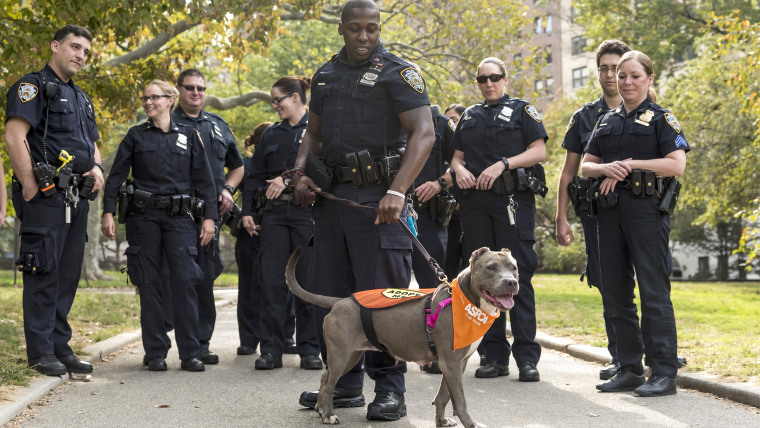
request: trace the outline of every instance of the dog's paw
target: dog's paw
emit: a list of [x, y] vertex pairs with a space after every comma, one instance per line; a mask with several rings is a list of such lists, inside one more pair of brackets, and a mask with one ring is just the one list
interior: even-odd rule
[[474, 423], [471, 427], [472, 428], [487, 428], [487, 426], [483, 424], [475, 422]]
[[322, 420], [323, 424], [325, 424], [336, 425], [340, 423], [339, 419], [336, 415], [332, 415], [326, 418], [323, 414]]
[[436, 420], [436, 426], [437, 428], [444, 427], [450, 427], [457, 426], [457, 422], [454, 419], [445, 417], [441, 420]]

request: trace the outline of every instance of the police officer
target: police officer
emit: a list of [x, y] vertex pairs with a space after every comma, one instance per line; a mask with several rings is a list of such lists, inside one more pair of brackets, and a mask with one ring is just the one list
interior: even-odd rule
[[[261, 335], [260, 328], [260, 319], [262, 310], [261, 289], [260, 239], [256, 225], [252, 224], [238, 235], [235, 244], [235, 257], [238, 268], [238, 291], [237, 314], [240, 344], [237, 350], [237, 355], [250, 355], [254, 354], [259, 344]], [[244, 163], [245, 176], [250, 175], [253, 151], [263, 135], [265, 130], [271, 126], [273, 122], [263, 122], [256, 126], [251, 135], [245, 139], [244, 144], [246, 156]], [[243, 198], [243, 213], [251, 213], [250, 205], [255, 194], [253, 194], [250, 201]], [[245, 179], [238, 188], [242, 195], [246, 195]]]
[[[310, 284], [315, 293], [344, 297], [361, 290], [385, 287], [407, 287], [410, 281], [412, 242], [397, 221], [407, 221], [405, 195], [427, 159], [435, 138], [425, 85], [417, 70], [385, 49], [379, 41], [381, 29], [379, 7], [371, 0], [349, 0], [343, 7], [338, 30], [346, 44], [337, 55], [317, 70], [313, 78], [309, 122], [295, 166], [304, 169], [309, 154], [321, 150], [326, 166], [338, 174], [330, 190], [334, 195], [378, 208], [378, 215], [324, 199], [317, 201], [313, 209], [315, 231], [311, 267]], [[364, 359], [367, 373], [375, 382], [376, 399], [368, 406], [366, 418], [373, 420], [396, 420], [406, 415], [404, 374], [406, 363], [397, 363], [388, 353], [366, 352]], [[362, 364], [360, 362], [338, 381], [334, 396], [335, 407], [364, 406]], [[373, 161], [395, 164], [395, 150], [403, 146], [404, 138], [408, 138], [402, 164], [394, 177], [367, 177], [357, 168], [358, 175], [347, 168], [348, 162], [366, 164]], [[304, 206], [312, 203], [317, 185], [299, 169], [294, 181], [298, 202]], [[304, 392], [299, 401], [303, 406], [315, 408], [318, 392]], [[318, 333], [321, 334], [325, 310], [317, 308], [315, 315]], [[322, 357], [327, 358], [323, 340]]]
[[[486, 246], [493, 250], [509, 248], [518, 263], [520, 292], [514, 297], [514, 307], [509, 311], [514, 342], [511, 349], [506, 339], [506, 313], [502, 313], [483, 338], [481, 345], [485, 347], [486, 364], [476, 370], [476, 377], [487, 378], [508, 375], [508, 359], [511, 351], [519, 369], [519, 381], [539, 381], [539, 374], [536, 368], [541, 352], [540, 345], [535, 341], [536, 325], [534, 292], [531, 281], [537, 266], [537, 256], [533, 249], [535, 220], [535, 195], [530, 189], [518, 190], [520, 171], [532, 167], [546, 158], [545, 142], [548, 138], [536, 108], [523, 100], [512, 98], [505, 94], [507, 79], [505, 65], [501, 60], [491, 57], [483, 60], [478, 67], [477, 84], [484, 98], [482, 102], [469, 107], [464, 113], [457, 127], [454, 138], [454, 155], [450, 166], [455, 175], [465, 243], [465, 254], [470, 254], [477, 248]], [[504, 310], [504, 302], [494, 302]], [[522, 168], [514, 172], [502, 173]]]
[[[448, 236], [446, 250], [446, 258], [444, 268], [445, 273], [448, 278], [454, 278], [467, 266], [468, 262], [467, 257], [464, 256], [463, 245], [463, 237], [460, 216], [459, 205], [457, 204], [449, 222], [447, 229]], [[466, 107], [460, 104], [452, 104], [445, 110], [444, 115], [453, 121], [455, 128], [463, 112], [465, 111]]]
[[[561, 174], [557, 191], [556, 236], [558, 243], [563, 246], [568, 246], [575, 240], [567, 218], [567, 211], [570, 201], [568, 186], [578, 174], [581, 158], [593, 129], [599, 118], [607, 112], [618, 107], [622, 101], [617, 86], [616, 66], [621, 56], [631, 50], [624, 42], [617, 40], [604, 40], [596, 50], [596, 59], [599, 83], [603, 92], [602, 97], [594, 102], [586, 104], [572, 115], [562, 146], [567, 151]], [[581, 200], [578, 208], [585, 238], [587, 261], [585, 272], [580, 278], [587, 277], [588, 286], [596, 286], [601, 292], [602, 288], [597, 239], [597, 223], [596, 216], [591, 214], [590, 203], [586, 200]], [[600, 379], [605, 380], [613, 377], [620, 367], [617, 357], [616, 337], [607, 306], [603, 300], [603, 314], [608, 342], [608, 350], [612, 358], [611, 364], [600, 371]]]
[[[272, 105], [282, 120], [265, 131], [258, 149], [254, 152], [250, 174], [246, 181], [246, 187], [255, 188], [265, 205], [260, 227], [262, 276], [261, 355], [254, 364], [257, 370], [269, 370], [282, 367], [282, 356], [286, 347], [286, 323], [290, 314], [287, 297], [289, 293], [285, 278], [285, 269], [291, 253], [299, 246], [304, 247], [312, 235], [311, 207], [297, 206], [291, 189], [287, 189], [280, 175], [293, 167], [308, 121], [308, 112], [306, 108], [306, 93], [310, 87], [310, 79], [287, 76], [278, 80], [271, 89]], [[322, 369], [322, 363], [318, 356], [319, 350], [311, 312], [304, 301], [295, 299], [297, 348], [301, 358], [300, 368], [310, 370]], [[306, 284], [310, 258], [310, 248], [306, 248], [296, 270], [297, 276]], [[254, 222], [252, 217], [245, 216], [244, 225]]]
[[[21, 224], [21, 257], [15, 262], [23, 272], [23, 299], [24, 327], [29, 365], [42, 374], [53, 376], [74, 373], [90, 373], [93, 366], [77, 359], [68, 344], [72, 333], [67, 317], [75, 297], [82, 267], [89, 205], [85, 198], [78, 199], [78, 186], [84, 182], [83, 176], [95, 179], [91, 190], [98, 191], [103, 183], [101, 156], [96, 143], [99, 138], [91, 99], [71, 79], [84, 65], [90, 53], [91, 34], [86, 28], [75, 25], [66, 25], [57, 31], [50, 46], [52, 52], [50, 61], [41, 71], [26, 75], [13, 85], [7, 95], [6, 141], [13, 170], [13, 204]], [[56, 176], [59, 166], [64, 173]], [[71, 163], [64, 167], [64, 159]]]
[[[656, 103], [656, 95], [652, 87], [654, 79], [652, 62], [644, 53], [631, 51], [622, 56], [617, 65], [618, 89], [623, 101], [621, 106], [603, 115], [591, 135], [582, 166], [583, 176], [603, 179], [598, 193], [604, 197], [598, 201], [598, 236], [603, 290], [617, 339], [617, 357], [621, 367], [613, 379], [596, 387], [603, 392], [633, 391], [640, 396], [657, 396], [676, 394], [677, 354], [677, 335], [672, 303], [670, 298], [669, 259], [670, 206], [661, 207], [659, 197], [668, 198], [671, 183], [675, 186], [674, 177], [682, 175], [686, 165], [686, 154], [690, 148], [674, 115]], [[642, 316], [640, 327], [634, 296], [635, 283], [638, 282]], [[641, 359], [644, 352], [652, 373], [646, 383]], [[657, 191], [657, 182], [667, 183]], [[655, 174], [666, 179], [653, 180]]]
[[[451, 212], [455, 203], [447, 190], [451, 182], [451, 177], [448, 171], [448, 162], [452, 155], [452, 148], [451, 144], [455, 127], [454, 122], [442, 114], [437, 106], [430, 106], [435, 129], [436, 141], [422, 170], [415, 180], [415, 188], [413, 196], [414, 207], [418, 215], [417, 224], [418, 238], [429, 254], [433, 258], [441, 264], [445, 263], [448, 234], [447, 223], [449, 218], [443, 218], [445, 209], [445, 204], [451, 204]], [[418, 250], [414, 249], [412, 255], [412, 268], [417, 282], [420, 288], [436, 288], [440, 282], [427, 260]]]
[[[170, 269], [171, 299], [174, 311], [175, 332], [182, 369], [190, 371], [205, 371], [205, 364], [199, 359], [198, 320], [196, 288], [203, 275], [195, 261], [198, 253], [197, 242], [205, 246], [212, 240], [214, 233], [214, 222], [217, 218], [216, 197], [213, 180], [203, 144], [197, 132], [191, 127], [176, 124], [171, 118], [171, 110], [176, 104], [177, 90], [166, 81], [154, 80], [147, 86], [141, 99], [148, 121], [131, 128], [120, 144], [109, 176], [105, 186], [102, 231], [107, 238], [115, 239], [114, 215], [119, 188], [131, 170], [134, 189], [130, 211], [126, 220], [126, 232], [129, 245], [126, 251], [128, 272], [131, 282], [138, 287], [140, 297], [142, 337], [149, 371], [166, 371], [167, 367], [165, 359], [171, 344], [165, 330], [165, 320], [161, 305], [161, 264], [163, 255]], [[198, 230], [191, 214], [192, 206], [190, 195], [195, 188], [205, 204], [202, 214], [195, 210], [195, 216], [204, 215], [199, 238]]]
[[[198, 131], [205, 146], [215, 183], [219, 213], [223, 215], [230, 211], [234, 203], [233, 196], [244, 175], [243, 160], [237, 147], [235, 138], [228, 124], [219, 116], [204, 110], [206, 84], [202, 73], [194, 68], [182, 71], [177, 80], [177, 88], [179, 92], [179, 104], [173, 113], [173, 119], [178, 124], [190, 126]], [[216, 311], [213, 290], [213, 282], [221, 274], [223, 267], [219, 245], [219, 231], [221, 225], [217, 222], [215, 235], [211, 245], [201, 246], [198, 257], [198, 262], [204, 275], [198, 291], [199, 337], [201, 348], [200, 360], [207, 364], [218, 364], [218, 355], [209, 350], [209, 344], [215, 327]]]

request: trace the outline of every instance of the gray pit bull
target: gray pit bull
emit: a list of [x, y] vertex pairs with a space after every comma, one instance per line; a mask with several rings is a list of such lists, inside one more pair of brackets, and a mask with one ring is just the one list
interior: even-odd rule
[[[385, 309], [373, 310], [371, 314], [372, 322], [377, 339], [398, 360], [415, 362], [422, 366], [437, 360], [443, 375], [441, 384], [434, 402], [436, 427], [456, 426], [456, 420], [445, 417], [445, 408], [450, 398], [453, 404], [454, 415], [458, 416], [465, 427], [486, 427], [472, 419], [467, 411], [462, 381], [462, 376], [469, 358], [476, 349], [483, 336], [469, 346], [454, 350], [454, 324], [451, 305], [444, 306], [439, 315], [432, 336], [437, 352], [437, 356], [430, 350], [426, 328], [426, 298], [420, 298]], [[360, 318], [360, 307], [352, 297], [342, 298], [317, 295], [302, 289], [295, 278], [295, 267], [302, 251], [299, 246], [291, 256], [286, 271], [286, 281], [293, 294], [305, 301], [321, 307], [332, 309], [324, 320], [323, 329], [327, 352], [327, 371], [322, 375], [316, 410], [320, 413], [323, 424], [338, 424], [339, 420], [333, 410], [333, 393], [338, 379], [355, 365], [366, 351], [378, 351], [366, 337]], [[509, 250], [491, 251], [484, 247], [474, 251], [470, 258], [470, 265], [459, 274], [457, 281], [465, 297], [482, 311], [493, 316], [498, 316], [499, 311], [507, 311], [514, 306], [513, 296], [519, 291], [517, 265]], [[440, 302], [451, 296], [447, 284], [440, 284], [435, 293], [430, 307], [436, 309]]]

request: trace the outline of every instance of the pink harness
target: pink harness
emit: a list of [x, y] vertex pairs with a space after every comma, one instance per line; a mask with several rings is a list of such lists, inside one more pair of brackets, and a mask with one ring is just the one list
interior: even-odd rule
[[[439, 302], [437, 309], [431, 315], [431, 309], [428, 307], [426, 310], [427, 315], [426, 319], [426, 323], [429, 330], [427, 331], [432, 331], [434, 328], [439, 316], [442, 309], [446, 306], [452, 303], [451, 297]], [[431, 298], [432, 301], [432, 295]]]

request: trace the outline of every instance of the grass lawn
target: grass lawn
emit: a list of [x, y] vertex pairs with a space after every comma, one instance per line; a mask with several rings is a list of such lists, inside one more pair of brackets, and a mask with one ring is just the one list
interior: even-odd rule
[[[679, 354], [687, 358], [687, 371], [722, 375], [735, 380], [760, 382], [760, 282], [687, 282], [673, 281], [671, 295], [674, 306], [678, 336]], [[601, 298], [596, 288], [591, 288], [579, 282], [577, 275], [536, 275], [533, 280], [536, 295], [538, 329], [554, 336], [569, 337], [579, 342], [606, 348], [607, 341], [603, 323]]]

